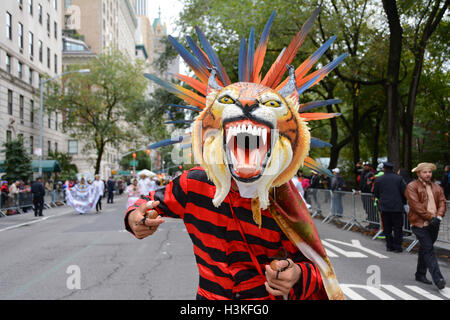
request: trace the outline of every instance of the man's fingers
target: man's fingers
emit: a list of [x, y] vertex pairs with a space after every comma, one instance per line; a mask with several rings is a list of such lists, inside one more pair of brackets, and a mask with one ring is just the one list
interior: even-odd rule
[[144, 226], [150, 227], [154, 227], [158, 226], [163, 223], [164, 223], [165, 220], [160, 216], [157, 216], [157, 217], [153, 219], [149, 218], [145, 219], [144, 224]]
[[270, 286], [268, 282], [265, 282], [265, 286], [268, 293], [274, 296], [281, 296], [285, 295], [284, 292], [281, 291], [273, 288]]

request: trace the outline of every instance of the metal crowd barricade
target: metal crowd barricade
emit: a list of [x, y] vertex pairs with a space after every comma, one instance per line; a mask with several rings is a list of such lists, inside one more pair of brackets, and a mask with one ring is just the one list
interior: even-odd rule
[[309, 188], [306, 194], [306, 199], [307, 203], [311, 205], [310, 211], [313, 218], [318, 215], [324, 217], [323, 213], [330, 212], [331, 210], [331, 191], [326, 189], [319, 189]]
[[[375, 204], [373, 194], [342, 191], [333, 191], [325, 189], [313, 189], [308, 189], [306, 201], [311, 205], [310, 211], [313, 218], [319, 214], [323, 219], [322, 223], [328, 223], [336, 219], [345, 223], [343, 230], [349, 230], [356, 225], [364, 229], [372, 227], [378, 230], [372, 238], [374, 241], [382, 232], [381, 219], [380, 212]], [[446, 201], [446, 213], [440, 225], [437, 241], [450, 243], [450, 201]], [[411, 251], [418, 242], [413, 233], [407, 216], [408, 212], [408, 206], [405, 206], [405, 211], [403, 214], [403, 232], [409, 233], [413, 240], [406, 250], [407, 252]], [[369, 223], [365, 228], [361, 223]]]
[[28, 211], [33, 209], [32, 196], [31, 192], [26, 191], [24, 192], [20, 192], [13, 195], [9, 194], [8, 196], [2, 196], [0, 207], [0, 211], [2, 217], [8, 215], [8, 211], [13, 211], [17, 213], [24, 213]]

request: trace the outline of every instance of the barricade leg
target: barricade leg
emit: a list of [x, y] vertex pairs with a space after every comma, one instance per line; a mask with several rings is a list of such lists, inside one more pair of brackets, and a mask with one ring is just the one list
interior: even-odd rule
[[405, 250], [408, 252], [409, 252], [416, 246], [419, 241], [416, 239], [408, 246], [409, 247]]

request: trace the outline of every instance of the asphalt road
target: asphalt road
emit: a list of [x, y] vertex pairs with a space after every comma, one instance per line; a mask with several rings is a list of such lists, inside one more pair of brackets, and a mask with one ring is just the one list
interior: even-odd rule
[[[70, 208], [63, 207], [44, 210], [44, 218], [35, 218], [32, 213], [0, 218], [0, 299], [22, 299], [67, 300], [74, 299], [125, 300], [143, 299], [158, 300], [194, 300], [198, 281], [198, 275], [192, 251], [192, 245], [182, 221], [169, 218], [150, 239], [138, 240], [122, 228], [126, 200], [124, 195], [113, 204], [103, 204], [104, 209], [100, 214], [92, 213], [80, 215]], [[343, 231], [332, 224], [322, 224], [320, 219], [315, 219], [319, 233], [332, 262], [344, 292], [349, 299], [416, 300], [450, 300], [450, 286], [440, 291], [433, 285], [426, 285], [413, 280], [418, 253], [387, 253], [382, 240], [373, 241], [369, 236], [357, 232]], [[448, 256], [440, 255], [439, 260], [441, 271], [449, 284], [450, 278], [450, 262]]]

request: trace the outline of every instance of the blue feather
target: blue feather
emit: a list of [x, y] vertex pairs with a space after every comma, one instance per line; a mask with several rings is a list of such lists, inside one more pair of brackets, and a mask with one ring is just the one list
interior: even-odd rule
[[218, 73], [219, 77], [224, 85], [227, 86], [231, 84], [231, 82], [217, 55], [202, 31], [197, 27], [195, 27], [196, 32], [203, 47], [211, 63], [218, 71]]
[[300, 95], [311, 86], [313, 85], [316, 80], [321, 76], [319, 75], [315, 77], [308, 81], [297, 90], [298, 94], [299, 95]]
[[188, 144], [182, 144], [180, 148], [183, 149], [191, 148], [192, 146], [192, 144], [190, 143]]
[[250, 81], [253, 70], [254, 61], [255, 47], [255, 31], [254, 27], [252, 27], [250, 33], [248, 43], [247, 63], [247, 80], [245, 81], [249, 82]]
[[203, 110], [199, 108], [194, 106], [190, 106], [190, 105], [188, 106], [172, 104], [168, 104], [169, 106], [178, 108], [183, 109], [184, 109], [200, 112]]
[[205, 66], [201, 64], [200, 63], [186, 48], [179, 43], [176, 39], [169, 35], [168, 38], [169, 40], [177, 51], [178, 51], [180, 55], [184, 60], [191, 68], [195, 73], [200, 72], [203, 76], [207, 78], [209, 77], [209, 73]]
[[245, 39], [241, 39], [240, 46], [239, 57], [238, 72], [239, 82], [247, 82], [247, 48], [246, 41]]
[[338, 104], [342, 102], [342, 100], [338, 99], [331, 99], [327, 100], [324, 100], [314, 101], [303, 104], [301, 104], [299, 108], [299, 112], [304, 112], [312, 110], [312, 109], [328, 105], [334, 104]]
[[167, 121], [163, 123], [165, 124], [180, 124], [191, 123], [194, 121], [192, 120], [175, 120], [171, 121]]
[[310, 143], [311, 147], [316, 148], [331, 147], [333, 146], [329, 143], [321, 140], [317, 138], [311, 137]]
[[185, 37], [190, 47], [194, 54], [197, 58], [200, 63], [206, 67], [211, 68], [211, 65], [204, 55], [204, 54], [194, 41], [193, 41], [191, 37], [187, 36]]
[[166, 139], [155, 143], [148, 146], [147, 149], [153, 149], [160, 148], [162, 147], [171, 145], [182, 142], [184, 137], [182, 136], [178, 136], [180, 137], [174, 138]]
[[171, 111], [169, 110], [167, 110], [167, 111], [169, 118], [169, 119], [174, 120], [174, 117]]

